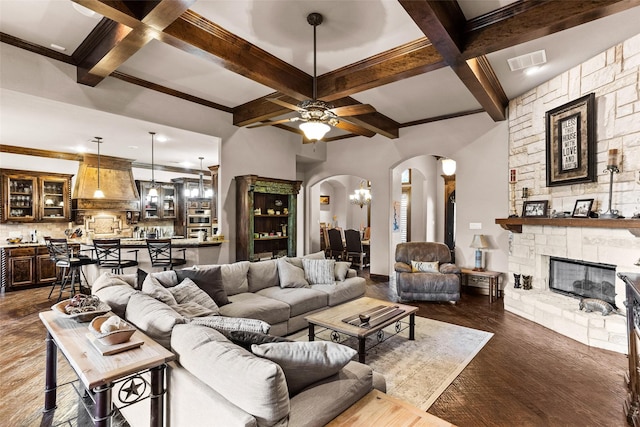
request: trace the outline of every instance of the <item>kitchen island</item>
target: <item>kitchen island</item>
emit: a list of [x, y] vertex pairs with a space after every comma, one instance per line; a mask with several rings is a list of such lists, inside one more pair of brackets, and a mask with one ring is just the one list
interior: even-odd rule
[[[0, 274], [2, 290], [18, 290], [22, 288], [51, 285], [55, 281], [56, 275], [56, 268], [54, 263], [50, 260], [45, 243], [36, 243], [24, 242], [15, 244], [7, 243], [0, 243], [0, 252], [2, 269]], [[185, 257], [187, 262], [182, 268], [196, 265], [215, 264], [219, 263], [220, 247], [226, 240], [214, 240], [200, 241], [196, 238], [178, 238], [172, 239], [173, 252], [175, 257], [181, 257], [183, 252], [178, 249], [185, 249]], [[123, 259], [134, 259], [135, 255], [129, 251], [137, 251], [138, 267], [147, 272], [162, 270], [152, 268], [146, 245], [146, 239], [121, 238], [121, 255]], [[89, 256], [93, 247], [91, 239], [68, 239], [69, 244], [75, 252], [79, 250]], [[99, 268], [95, 265], [84, 266], [84, 272], [90, 284], [102, 273], [109, 270]], [[125, 273], [136, 273], [136, 268], [125, 269]]]

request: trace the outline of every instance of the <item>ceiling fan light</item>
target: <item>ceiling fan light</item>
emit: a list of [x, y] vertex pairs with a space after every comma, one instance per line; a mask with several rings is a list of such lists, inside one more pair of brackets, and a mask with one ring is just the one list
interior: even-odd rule
[[318, 121], [310, 121], [302, 123], [299, 127], [304, 133], [306, 138], [311, 141], [317, 141], [323, 138], [327, 132], [331, 129], [329, 125]]

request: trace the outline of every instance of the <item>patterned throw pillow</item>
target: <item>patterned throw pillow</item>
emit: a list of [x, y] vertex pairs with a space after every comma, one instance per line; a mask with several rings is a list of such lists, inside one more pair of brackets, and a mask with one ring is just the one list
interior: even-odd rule
[[219, 314], [219, 308], [213, 299], [205, 292], [201, 289], [189, 278], [185, 278], [181, 283], [171, 288], [168, 288], [173, 295], [178, 304], [183, 304], [189, 302], [193, 302], [210, 310], [212, 314]]
[[321, 259], [311, 259], [303, 258], [302, 260], [304, 268], [305, 279], [312, 285], [320, 285], [335, 284], [335, 277], [334, 273], [335, 269], [335, 260]]
[[190, 319], [190, 323], [209, 327], [217, 330], [226, 336], [232, 331], [242, 331], [268, 334], [271, 325], [263, 321], [257, 319], [241, 318], [218, 316], [212, 316], [208, 317], [201, 317]]
[[430, 262], [420, 261], [413, 261], [412, 259], [411, 264], [412, 272], [420, 272], [439, 273], [439, 262], [437, 261]]

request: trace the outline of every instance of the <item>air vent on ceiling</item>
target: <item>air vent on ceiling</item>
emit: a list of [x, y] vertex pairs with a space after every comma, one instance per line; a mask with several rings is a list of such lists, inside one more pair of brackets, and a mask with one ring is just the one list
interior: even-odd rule
[[540, 65], [546, 63], [546, 55], [545, 50], [541, 50], [534, 52], [512, 58], [507, 60], [511, 71], [515, 71], [523, 69], [534, 66]]

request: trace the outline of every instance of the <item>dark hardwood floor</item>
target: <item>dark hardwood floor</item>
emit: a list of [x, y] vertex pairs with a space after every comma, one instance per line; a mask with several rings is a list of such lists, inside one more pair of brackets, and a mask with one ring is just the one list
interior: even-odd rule
[[[434, 403], [428, 412], [461, 426], [626, 426], [622, 410], [625, 393], [624, 376], [628, 361], [625, 355], [586, 346], [505, 311], [501, 299], [490, 305], [487, 296], [465, 294], [457, 305], [446, 303], [411, 303], [418, 306], [420, 316], [492, 332], [494, 336], [466, 368]], [[73, 390], [67, 386], [59, 393], [58, 408], [54, 414], [42, 415], [44, 380], [45, 331], [38, 317], [40, 311], [48, 310], [53, 302], [46, 299], [49, 287], [0, 294], [0, 320], [2, 325], [0, 359], [0, 426], [46, 426], [57, 425], [67, 418], [75, 418], [79, 412]], [[367, 280], [367, 296], [395, 300], [395, 293], [386, 282], [374, 282], [364, 273]], [[73, 378], [73, 373], [60, 355], [58, 370], [60, 383]], [[86, 418], [77, 418], [68, 425], [86, 426]]]

